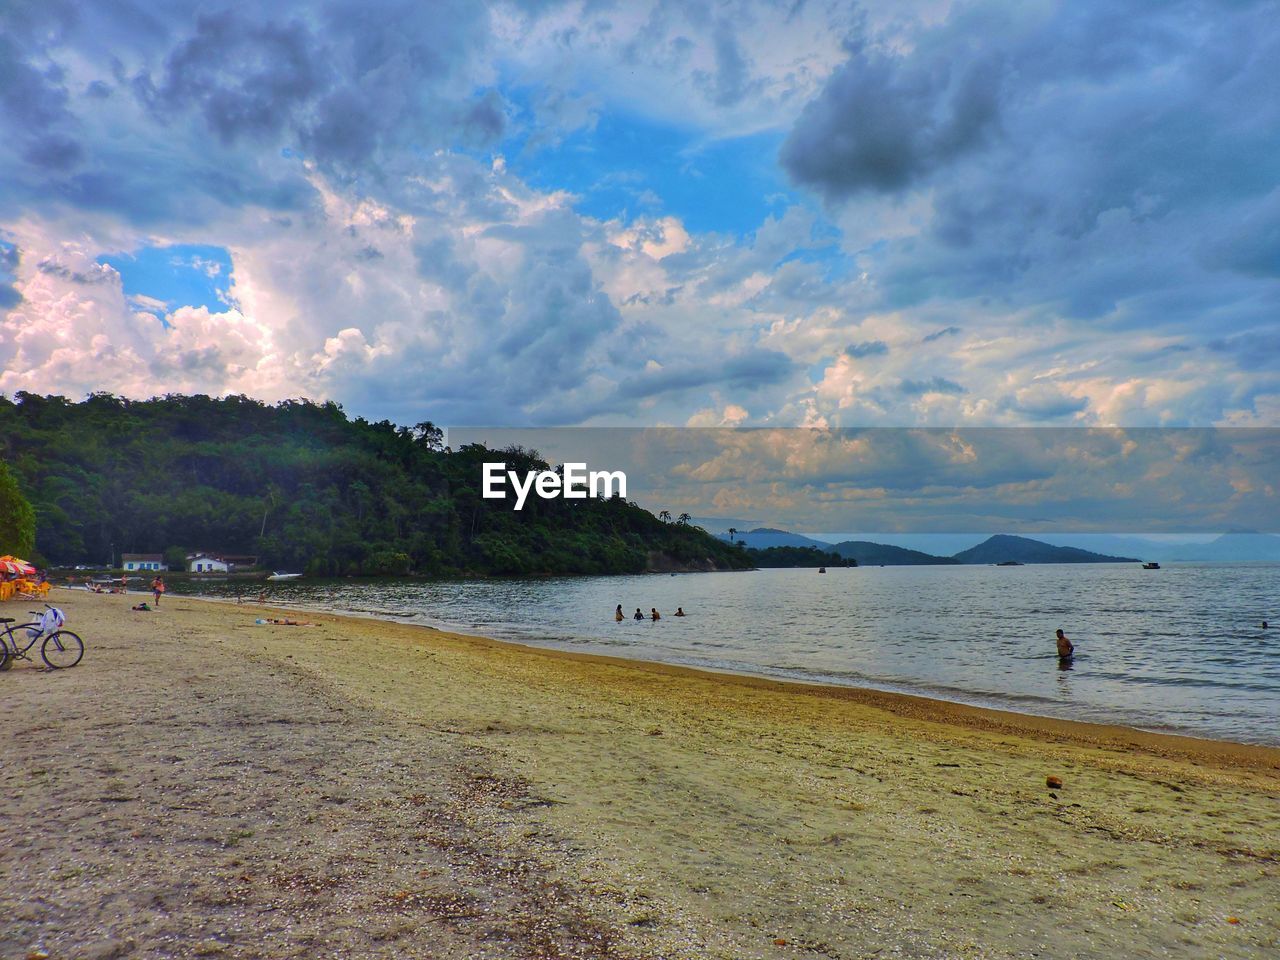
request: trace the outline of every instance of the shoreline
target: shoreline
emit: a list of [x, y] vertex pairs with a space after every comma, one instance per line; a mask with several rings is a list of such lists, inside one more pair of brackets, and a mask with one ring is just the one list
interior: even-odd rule
[[1116, 722], [1094, 721], [1024, 711], [915, 692], [816, 679], [801, 679], [739, 669], [670, 663], [658, 660], [544, 646], [532, 641], [494, 637], [447, 625], [438, 626], [409, 619], [417, 615], [338, 610], [303, 603], [281, 606], [270, 601], [245, 600], [242, 604], [230, 599], [192, 594], [173, 594], [188, 599], [240, 608], [251, 607], [282, 612], [301, 611], [311, 614], [400, 625], [439, 634], [567, 657], [682, 671], [711, 678], [722, 677], [764, 682], [822, 695], [824, 691], [835, 698], [877, 706], [876, 698], [885, 698], [882, 705], [891, 704], [896, 698], [921, 710], [937, 708], [939, 722], [967, 722], [992, 728], [1004, 726], [1012, 732], [1027, 733], [1037, 729], [1045, 734], [1074, 739], [1069, 728], [1079, 727], [1079, 739], [1175, 749], [1184, 741], [1182, 752], [1187, 755], [1210, 754], [1218, 745], [1271, 755], [1271, 764], [1280, 771], [1280, 743], [1273, 744], [1212, 738], [1177, 729], [1149, 729]]
[[[1275, 830], [1280, 751], [1013, 714], [907, 696], [749, 677], [474, 637], [396, 621], [169, 595], [153, 613], [130, 612], [135, 597], [66, 592], [56, 598], [88, 649], [80, 667], [47, 673], [22, 663], [0, 680], [11, 713], [42, 716], [42, 737], [15, 738], [0, 777], [13, 809], [0, 827], [0, 909], [15, 920], [0, 935], [0, 953], [161, 957], [169, 955], [496, 958], [540, 956], [589, 960], [778, 960], [811, 953], [830, 958], [1213, 956], [1250, 960], [1280, 946], [1280, 839]], [[283, 615], [311, 626], [256, 625], [255, 619]], [[59, 797], [59, 817], [46, 817], [49, 796]]]

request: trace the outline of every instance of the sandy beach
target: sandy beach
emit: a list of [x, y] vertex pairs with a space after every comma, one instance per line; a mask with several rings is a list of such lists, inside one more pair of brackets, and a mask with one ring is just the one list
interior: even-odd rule
[[[1280, 950], [1280, 751], [1027, 717], [889, 694], [801, 685], [534, 649], [394, 623], [167, 597], [152, 614], [128, 609], [140, 599], [58, 590], [52, 596], [88, 647], [80, 667], [51, 673], [21, 662], [0, 678], [0, 698], [9, 731], [0, 759], [7, 811], [0, 828], [0, 957], [728, 957], [1266, 957]], [[313, 626], [255, 625], [263, 616], [290, 616]]]

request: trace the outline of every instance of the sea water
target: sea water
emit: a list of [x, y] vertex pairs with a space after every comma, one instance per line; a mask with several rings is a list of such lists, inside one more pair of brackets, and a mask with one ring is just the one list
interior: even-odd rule
[[[1280, 625], [1263, 631], [1262, 620], [1280, 623], [1280, 564], [1170, 564], [1151, 572], [1136, 564], [892, 567], [764, 570], [750, 572], [506, 580], [430, 581], [299, 581], [266, 584], [270, 602], [386, 617], [532, 644], [728, 671], [904, 692], [1039, 715], [1101, 722], [1243, 742], [1280, 744]], [[1068, 666], [1058, 663], [1053, 633], [1060, 626], [1076, 646], [1076, 658]], [[238, 587], [227, 583], [194, 588], [226, 596]], [[613, 617], [617, 603], [627, 616], [620, 624]], [[656, 624], [647, 617], [655, 606], [663, 616]], [[646, 619], [631, 619], [638, 606]], [[672, 616], [679, 605], [688, 616]]]

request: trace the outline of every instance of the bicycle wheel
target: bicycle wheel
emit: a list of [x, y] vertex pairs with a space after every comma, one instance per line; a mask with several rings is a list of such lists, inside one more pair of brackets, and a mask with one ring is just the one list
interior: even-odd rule
[[7, 643], [0, 639], [0, 672], [9, 669], [11, 665], [10, 659], [10, 655]]
[[41, 655], [46, 665], [52, 669], [62, 669], [72, 667], [79, 663], [84, 653], [84, 644], [77, 634], [70, 631], [60, 630], [47, 637], [42, 644]]

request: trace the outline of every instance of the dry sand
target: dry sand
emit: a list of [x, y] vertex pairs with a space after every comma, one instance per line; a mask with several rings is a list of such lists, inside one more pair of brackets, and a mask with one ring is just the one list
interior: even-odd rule
[[131, 613], [129, 598], [55, 592], [88, 649], [82, 665], [47, 673], [22, 662], [0, 678], [0, 700], [9, 734], [0, 750], [0, 784], [8, 801], [0, 829], [0, 957], [340, 957], [1271, 957], [1280, 952], [1280, 751], [1031, 718], [892, 695], [806, 686], [538, 650], [396, 624], [292, 612], [318, 626], [255, 626], [260, 609], [167, 596], [157, 613]]

